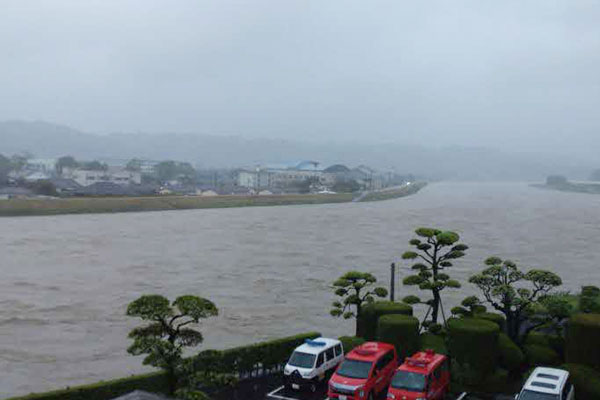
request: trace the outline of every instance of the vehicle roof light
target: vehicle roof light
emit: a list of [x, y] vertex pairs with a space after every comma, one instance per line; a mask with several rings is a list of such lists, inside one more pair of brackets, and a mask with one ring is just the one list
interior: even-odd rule
[[540, 387], [551, 389], [556, 389], [556, 385], [555, 385], [548, 383], [536, 381], [535, 381], [531, 383], [531, 386], [535, 386]]
[[428, 363], [428, 360], [421, 358], [414, 358], [410, 357], [406, 359], [407, 364], [411, 366], [423, 368], [427, 367]]
[[536, 375], [538, 376], [536, 377], [543, 378], [554, 380], [558, 380], [559, 378], [560, 377], [556, 377], [558, 376], [542, 373], [540, 373]]
[[307, 344], [310, 346], [321, 347], [326, 346], [326, 343], [324, 342], [320, 342], [316, 340], [306, 339], [305, 342]]

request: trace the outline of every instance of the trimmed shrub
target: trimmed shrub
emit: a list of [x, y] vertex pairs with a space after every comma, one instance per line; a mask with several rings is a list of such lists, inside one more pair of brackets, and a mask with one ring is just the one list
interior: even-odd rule
[[595, 368], [600, 368], [600, 314], [577, 314], [570, 318], [567, 332], [566, 345], [566, 359], [567, 363], [581, 364], [588, 365]]
[[581, 292], [581, 296], [588, 297], [600, 297], [600, 288], [599, 288], [595, 286], [583, 286]]
[[538, 345], [552, 348], [555, 351], [560, 355], [564, 355], [565, 339], [558, 335], [554, 335], [541, 332], [533, 331], [528, 334], [525, 340], [525, 344], [532, 345]]
[[199, 368], [203, 365], [207, 365], [206, 360], [210, 360], [210, 363], [217, 363], [219, 367], [215, 367], [215, 371], [229, 373], [248, 374], [259, 368], [270, 369], [274, 368], [286, 363], [295, 348], [305, 342], [306, 339], [314, 339], [322, 335], [317, 332], [316, 331], [254, 344], [246, 346], [242, 346], [221, 351], [208, 350], [199, 353], [194, 360], [195, 365]]
[[428, 349], [432, 349], [437, 353], [447, 355], [448, 353], [444, 337], [440, 335], [436, 335], [429, 333], [425, 333], [420, 336], [420, 345], [419, 350], [423, 351]]
[[476, 386], [481, 392], [490, 393], [503, 393], [510, 392], [511, 387], [509, 379], [509, 371], [501, 368], [497, 368], [492, 374], [485, 378], [486, 379]]
[[518, 372], [521, 368], [525, 360], [525, 356], [520, 348], [504, 333], [500, 332], [498, 336], [498, 340], [499, 362], [501, 366], [511, 372]]
[[504, 330], [506, 322], [505, 317], [502, 315], [497, 313], [487, 312], [481, 312], [483, 313], [479, 313], [475, 314], [475, 318], [487, 320], [495, 323], [499, 326], [500, 330]]
[[528, 363], [532, 366], [555, 366], [560, 364], [561, 360], [559, 354], [553, 349], [551, 347], [533, 344], [524, 345], [524, 349]]
[[583, 286], [580, 294], [578, 303], [578, 307], [581, 312], [588, 313], [600, 313], [600, 288], [593, 286]]
[[370, 341], [376, 339], [377, 331], [377, 325], [379, 317], [383, 315], [394, 314], [413, 316], [413, 310], [411, 306], [407, 304], [399, 302], [383, 301], [369, 303], [362, 308], [360, 317], [357, 322], [358, 324], [358, 336]]
[[125, 378], [101, 382], [48, 392], [28, 395], [27, 396], [11, 398], [10, 400], [108, 400], [128, 393], [135, 390], [142, 390], [150, 392], [168, 394], [168, 384], [166, 374], [162, 372], [141, 375], [137, 375]]
[[398, 359], [403, 361], [407, 356], [413, 355], [419, 346], [419, 320], [412, 316], [393, 314], [381, 316], [378, 321], [377, 332], [377, 340], [395, 345], [398, 356]]
[[448, 342], [447, 342], [449, 353], [459, 368], [463, 370], [465, 377], [464, 384], [473, 384], [481, 381], [486, 377], [495, 371], [498, 357], [498, 341], [499, 329], [498, 325], [492, 322], [484, 320], [472, 318], [452, 318], [448, 320]]
[[344, 354], [346, 354], [356, 347], [366, 342], [363, 338], [362, 338], [354, 336], [341, 336], [343, 337], [339, 337], [339, 339], [342, 343], [343, 348], [344, 350]]
[[600, 399], [600, 372], [584, 365], [576, 364], [569, 364], [571, 363], [560, 366], [565, 370], [569, 371], [571, 380], [573, 382], [575, 389], [575, 396], [577, 400], [595, 400]]

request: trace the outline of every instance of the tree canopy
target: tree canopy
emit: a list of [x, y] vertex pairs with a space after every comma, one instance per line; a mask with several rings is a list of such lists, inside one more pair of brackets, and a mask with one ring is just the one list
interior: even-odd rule
[[73, 156], [72, 156], [66, 155], [68, 156], [63, 156], [58, 159], [56, 165], [56, 169], [59, 174], [62, 174], [64, 168], [76, 168], [80, 165], [79, 164]]
[[180, 179], [186, 183], [195, 181], [196, 172], [192, 165], [186, 162], [179, 162], [168, 160], [170, 161], [163, 161], [157, 164], [155, 168], [156, 173], [158, 178], [161, 182], [165, 182], [176, 179]]
[[1, 154], [0, 155], [0, 185], [2, 185], [7, 182], [9, 172], [10, 172], [12, 168], [10, 159]]
[[375, 301], [375, 297], [385, 298], [388, 293], [387, 289], [380, 287], [373, 287], [377, 280], [375, 276], [367, 272], [351, 271], [346, 273], [334, 282], [333, 286], [336, 295], [343, 299], [333, 302], [330, 314], [335, 317], [343, 317], [344, 319], [357, 318], [360, 316], [362, 307], [365, 303], [371, 303]]
[[443, 231], [439, 229], [422, 227], [415, 230], [417, 237], [410, 240], [409, 244], [415, 247], [415, 251], [407, 251], [401, 257], [406, 260], [418, 260], [410, 268], [417, 273], [404, 277], [403, 284], [411, 286], [417, 286], [422, 290], [432, 292], [432, 298], [425, 301], [416, 296], [407, 296], [403, 301], [410, 304], [424, 303], [431, 306], [431, 321], [425, 321], [425, 325], [437, 324], [439, 312], [441, 307], [441, 292], [446, 288], [457, 288], [461, 286], [459, 282], [453, 279], [443, 271], [453, 266], [453, 260], [463, 257], [469, 246], [459, 243], [460, 237], [457, 233], [450, 231]]
[[470, 277], [469, 282], [475, 284], [482, 292], [486, 302], [505, 315], [507, 321], [506, 332], [515, 342], [519, 340], [520, 327], [526, 314], [530, 311], [529, 307], [545, 296], [554, 288], [562, 284], [561, 278], [552, 272], [544, 270], [534, 269], [527, 272], [521, 271], [513, 261], [502, 259], [498, 257], [491, 257], [485, 260], [486, 268], [480, 273]]
[[168, 299], [159, 295], [144, 295], [129, 304], [126, 314], [130, 316], [138, 317], [151, 323], [141, 327], [134, 328], [128, 336], [134, 341], [127, 350], [132, 355], [147, 354], [143, 361], [144, 365], [151, 365], [166, 370], [168, 374], [172, 392], [175, 388], [176, 370], [182, 359], [182, 348], [196, 346], [204, 340], [201, 332], [191, 328], [190, 324], [198, 324], [203, 319], [218, 315], [218, 309], [212, 301], [196, 296], [188, 295], [180, 296], [170, 304]]

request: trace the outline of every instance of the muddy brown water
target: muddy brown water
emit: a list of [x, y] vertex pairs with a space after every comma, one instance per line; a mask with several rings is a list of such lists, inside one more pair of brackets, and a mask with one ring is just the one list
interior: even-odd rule
[[[123, 315], [127, 304], [141, 294], [158, 293], [171, 297], [189, 293], [211, 298], [218, 305], [221, 316], [203, 323], [204, 348], [222, 348], [312, 330], [333, 336], [353, 333], [353, 323], [332, 318], [327, 311], [333, 298], [329, 285], [342, 272], [355, 268], [372, 272], [387, 286], [391, 261], [401, 265], [400, 278], [408, 273], [408, 265], [399, 259], [415, 227], [433, 225], [456, 230], [470, 247], [468, 256], [458, 261], [450, 274], [464, 283], [472, 272], [481, 268], [483, 258], [489, 255], [507, 256], [526, 266], [551, 269], [563, 276], [565, 290], [577, 290], [582, 284], [600, 283], [600, 196], [539, 190], [520, 183], [437, 183], [429, 186], [414, 196], [381, 202], [111, 214], [0, 218], [0, 398], [123, 376], [149, 370], [141, 366], [141, 359], [126, 354], [128, 331], [139, 322]], [[447, 310], [475, 289], [466, 282], [462, 289], [444, 292]], [[397, 298], [415, 292], [397, 284]]]

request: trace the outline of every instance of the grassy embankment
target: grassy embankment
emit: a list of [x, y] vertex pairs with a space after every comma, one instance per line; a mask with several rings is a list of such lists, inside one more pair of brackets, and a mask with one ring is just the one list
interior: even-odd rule
[[362, 202], [369, 201], [376, 201], [387, 200], [407, 196], [413, 194], [417, 192], [428, 184], [424, 182], [416, 182], [407, 186], [403, 186], [396, 189], [392, 189], [373, 192], [369, 193], [363, 197], [360, 201]]
[[[193, 196], [160, 196], [138, 197], [86, 197], [55, 199], [13, 199], [0, 201], [0, 216], [23, 216], [46, 215], [99, 213], [128, 212], [193, 209], [238, 207], [337, 203], [349, 202], [353, 200], [353, 193], [338, 193], [336, 194], [307, 194], [285, 195], [251, 196], [215, 196], [211, 197]], [[416, 192], [426, 184], [417, 183], [407, 187], [383, 192], [374, 192], [367, 195], [360, 201], [369, 201], [382, 200], [403, 197]]]
[[261, 196], [216, 196], [212, 197], [192, 196], [165, 196], [143, 197], [88, 197], [56, 199], [13, 199], [5, 201], [0, 201], [0, 216], [18, 216], [96, 213], [128, 212], [169, 210], [258, 206], [335, 203], [348, 202], [352, 200], [352, 194], [315, 194], [313, 195], [283, 195]]
[[592, 182], [588, 183], [578, 182], [563, 182], [565, 183], [551, 184], [533, 184], [530, 186], [538, 188], [555, 190], [569, 192], [584, 193], [595, 194], [600, 194], [600, 183], [596, 183]]

